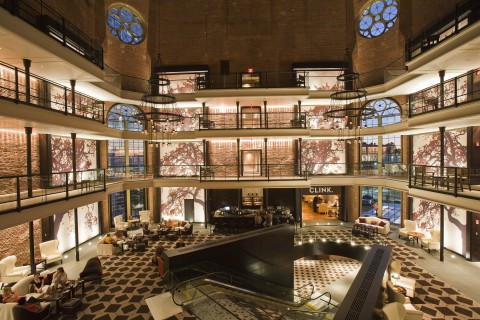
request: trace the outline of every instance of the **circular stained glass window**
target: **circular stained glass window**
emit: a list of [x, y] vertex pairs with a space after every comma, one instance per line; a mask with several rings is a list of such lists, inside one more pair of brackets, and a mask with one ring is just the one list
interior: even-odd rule
[[124, 43], [135, 45], [141, 43], [144, 39], [146, 33], [145, 24], [138, 13], [128, 6], [115, 4], [109, 7], [107, 11], [107, 26], [113, 35]]
[[398, 16], [398, 3], [394, 0], [372, 0], [365, 5], [361, 11], [358, 23], [358, 30], [361, 35], [367, 38], [373, 38], [381, 35], [390, 29], [396, 21]]

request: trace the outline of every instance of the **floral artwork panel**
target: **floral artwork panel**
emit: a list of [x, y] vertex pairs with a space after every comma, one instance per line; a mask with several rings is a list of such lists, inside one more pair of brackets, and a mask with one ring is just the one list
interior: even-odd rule
[[162, 218], [170, 220], [170, 219], [181, 220], [185, 219], [184, 199], [194, 199], [194, 222], [205, 222], [205, 208], [204, 189], [192, 187], [163, 187], [161, 190], [161, 214]]

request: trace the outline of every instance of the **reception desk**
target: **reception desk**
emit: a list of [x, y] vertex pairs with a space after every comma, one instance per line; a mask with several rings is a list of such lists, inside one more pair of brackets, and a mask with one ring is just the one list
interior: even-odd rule
[[[255, 223], [255, 210], [245, 210], [247, 211], [236, 213], [228, 213], [220, 211], [215, 212], [211, 219], [211, 225], [214, 226], [213, 232], [239, 233], [253, 230], [256, 228]], [[289, 222], [290, 214], [281, 213], [283, 214], [273, 214], [273, 225]], [[265, 220], [264, 215], [262, 218], [262, 224]]]

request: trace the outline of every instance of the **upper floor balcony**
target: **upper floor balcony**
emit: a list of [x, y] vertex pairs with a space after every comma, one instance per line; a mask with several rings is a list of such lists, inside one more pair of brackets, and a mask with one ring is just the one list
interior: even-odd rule
[[0, 7], [8, 11], [13, 15], [19, 18], [61, 43], [64, 47], [68, 48], [97, 66], [103, 69], [103, 49], [101, 45], [97, 43], [86, 34], [80, 30], [72, 23], [67, 20], [41, 0], [0, 0]]

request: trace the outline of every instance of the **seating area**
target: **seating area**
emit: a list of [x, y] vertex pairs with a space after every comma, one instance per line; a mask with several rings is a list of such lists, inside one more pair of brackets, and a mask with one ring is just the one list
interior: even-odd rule
[[411, 232], [417, 232], [422, 231], [418, 228], [417, 223], [418, 222], [411, 220], [404, 220], [404, 227], [399, 229], [399, 239], [401, 235], [402, 236], [408, 237], [409, 236], [408, 233]]
[[400, 261], [394, 260], [389, 264], [388, 270], [388, 274], [390, 279], [396, 287], [397, 286], [403, 288], [405, 291], [405, 296], [410, 297], [414, 297], [415, 294], [416, 280], [412, 278], [406, 277], [401, 275], [402, 269], [402, 264]]
[[390, 233], [390, 223], [388, 220], [379, 218], [374, 216], [372, 217], [359, 217], [359, 218], [355, 220], [355, 225], [361, 224], [369, 226], [374, 226], [372, 227], [376, 228], [377, 232], [381, 234], [388, 234], [389, 231]]
[[45, 264], [47, 265], [58, 261], [63, 262], [62, 253], [58, 250], [59, 245], [59, 241], [57, 240], [51, 240], [49, 241], [43, 242], [39, 244], [41, 256], [42, 260], [45, 260]]
[[17, 261], [17, 257], [13, 255], [3, 258], [0, 262], [0, 274], [1, 282], [5, 283], [9, 283], [16, 282], [28, 275], [30, 272], [30, 266], [16, 266]]
[[425, 247], [426, 249], [427, 247], [429, 254], [431, 250], [440, 250], [440, 239], [441, 233], [440, 235], [440, 230], [436, 229], [430, 229], [426, 236], [422, 238], [421, 237], [420, 244], [421, 248]]

